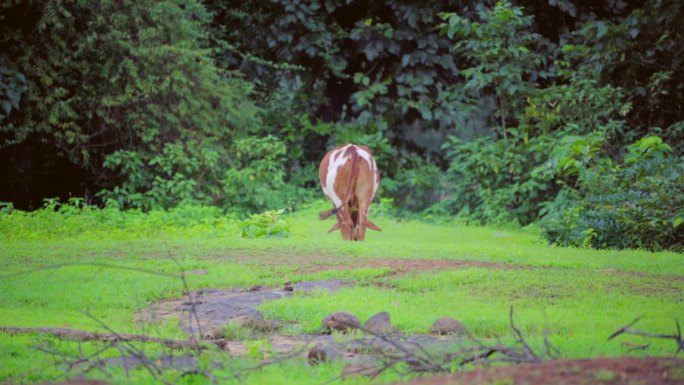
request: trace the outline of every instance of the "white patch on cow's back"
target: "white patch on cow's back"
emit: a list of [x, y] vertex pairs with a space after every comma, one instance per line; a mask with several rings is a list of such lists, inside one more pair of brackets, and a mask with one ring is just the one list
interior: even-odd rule
[[[337, 173], [339, 168], [346, 163], [350, 156], [343, 156], [344, 152], [352, 145], [347, 145], [332, 152], [330, 158], [327, 170], [326, 182], [323, 188], [324, 193], [333, 203], [336, 209], [342, 206], [342, 201], [336, 193], [334, 189], [334, 183], [337, 177]], [[341, 155], [339, 157], [335, 156], [339, 154]]]
[[361, 148], [356, 147], [357, 153], [368, 163], [369, 167], [374, 179], [373, 182], [373, 198], [375, 195], [379, 186], [379, 180], [378, 176], [377, 167], [374, 159], [370, 153]]
[[357, 152], [368, 164], [371, 172], [373, 176], [373, 195], [370, 199], [374, 198], [375, 195], [379, 186], [379, 180], [377, 168], [375, 161], [371, 154], [367, 151], [361, 148], [356, 147]]
[[372, 157], [370, 153], [359, 147], [354, 146], [357, 152], [357, 154], [360, 156], [364, 159], [365, 159], [371, 168], [371, 170], [373, 166], [372, 161]]

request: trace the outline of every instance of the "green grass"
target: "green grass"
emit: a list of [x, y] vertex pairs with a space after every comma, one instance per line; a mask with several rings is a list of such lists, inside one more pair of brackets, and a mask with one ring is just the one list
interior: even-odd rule
[[[619, 327], [639, 316], [645, 318], [636, 326], [648, 330], [664, 332], [674, 331], [674, 318], [684, 316], [684, 309], [681, 304], [684, 281], [665, 283], [658, 278], [620, 276], [564, 270], [526, 270], [516, 271], [470, 268], [458, 270], [415, 274], [394, 279], [384, 278], [377, 280], [392, 288], [378, 288], [372, 285], [355, 287], [333, 294], [322, 292], [314, 295], [304, 294], [281, 301], [266, 303], [260, 307], [266, 316], [301, 323], [306, 331], [313, 331], [320, 327], [320, 319], [333, 311], [342, 310], [356, 313], [363, 321], [378, 311], [390, 312], [393, 325], [406, 332], [427, 333], [434, 320], [447, 315], [460, 320], [473, 333], [485, 339], [509, 335], [508, 313], [510, 306], [514, 306], [516, 323], [525, 333], [535, 338], [535, 345], [541, 348], [543, 343], [544, 330], [567, 357], [608, 356], [621, 355], [624, 351], [617, 341], [607, 343], [606, 338]], [[650, 354], [670, 354], [674, 345], [671, 341], [654, 341]]]
[[612, 371], [603, 369], [595, 373], [595, 379], [599, 382], [609, 382], [613, 381], [616, 377], [614, 373]]
[[[359, 284], [333, 294], [321, 291], [265, 304], [260, 309], [269, 317], [300, 323], [300, 327], [287, 330], [316, 330], [321, 318], [333, 311], [353, 311], [363, 320], [380, 311], [389, 311], [394, 325], [404, 332], [426, 332], [434, 320], [447, 314], [462, 321], [470, 331], [484, 338], [508, 338], [508, 309], [514, 305], [516, 323], [538, 348], [545, 330], [566, 357], [616, 356], [624, 353], [619, 341], [605, 342], [610, 332], [639, 316], [644, 317], [637, 327], [662, 334], [674, 331], [674, 317], [684, 321], [684, 255], [675, 253], [654, 253], [640, 250], [604, 251], [550, 247], [540, 239], [535, 228], [495, 228], [402, 221], [383, 216], [372, 218], [384, 231], [368, 233], [366, 243], [343, 242], [338, 233], [326, 234], [332, 222], [319, 222], [315, 213], [329, 207], [320, 203], [288, 216], [293, 236], [283, 240], [241, 239], [239, 218], [223, 217], [214, 209], [192, 207], [150, 214], [94, 210], [27, 213], [0, 211], [0, 326], [43, 327], [69, 327], [88, 330], [104, 330], [91, 316], [120, 332], [136, 332], [171, 338], [183, 337], [176, 324], [148, 326], [135, 324], [136, 312], [159, 298], [181, 298], [184, 288], [180, 279], [166, 276], [184, 271], [206, 269], [207, 275], [187, 275], [189, 287], [243, 287], [256, 284], [277, 286], [288, 280], [351, 278]], [[56, 378], [50, 356], [34, 350], [37, 344], [56, 340], [37, 336], [11, 336], [0, 333], [0, 380], [39, 382]], [[514, 264], [524, 268], [502, 270], [475, 268], [391, 275], [391, 269], [383, 267], [309, 272], [328, 265], [339, 267], [379, 258], [470, 260]], [[296, 360], [251, 373], [244, 381], [255, 383], [321, 383], [339, 374], [338, 363], [311, 368]], [[647, 354], [672, 354], [675, 345], [667, 341], [654, 341]], [[130, 383], [153, 382], [145, 372], [137, 372], [127, 381], [124, 374], [115, 382]], [[249, 360], [236, 360], [230, 365], [250, 365]], [[182, 383], [204, 383], [185, 377]], [[85, 349], [94, 349], [97, 344], [83, 344]], [[628, 337], [631, 342], [644, 341], [636, 337]]]

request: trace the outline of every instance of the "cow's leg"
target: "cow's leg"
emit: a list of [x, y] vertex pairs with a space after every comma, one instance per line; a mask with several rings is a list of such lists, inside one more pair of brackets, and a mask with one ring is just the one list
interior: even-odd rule
[[337, 218], [342, 237], [345, 240], [352, 240], [353, 235], [354, 225], [352, 218], [349, 211], [347, 207], [342, 207], [338, 212]]
[[356, 186], [355, 195], [355, 199], [357, 203], [358, 217], [356, 236], [356, 240], [361, 241], [365, 240], [365, 233], [368, 226], [368, 220], [367, 216], [373, 195], [373, 186], [372, 179], [369, 179], [368, 175], [371, 175], [370, 168], [367, 162], [362, 162], [360, 173], [360, 177]]
[[363, 241], [365, 238], [366, 222], [368, 206], [366, 205], [359, 205], [359, 222], [356, 228], [356, 236], [355, 240], [359, 241]]
[[360, 223], [359, 218], [360, 218], [358, 204], [358, 198], [354, 195], [348, 204], [348, 207], [352, 223], [352, 227], [351, 240], [358, 240], [358, 231]]

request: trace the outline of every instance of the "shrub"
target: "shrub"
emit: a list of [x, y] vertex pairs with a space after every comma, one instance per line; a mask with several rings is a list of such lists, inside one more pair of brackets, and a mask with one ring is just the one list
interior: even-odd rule
[[154, 209], [147, 212], [137, 209], [119, 210], [114, 203], [102, 208], [86, 205], [82, 198], [72, 198], [62, 204], [57, 198], [46, 199], [42, 209], [29, 212], [15, 209], [11, 203], [0, 202], [0, 242], [11, 240], [26, 240], [37, 241], [61, 239], [102, 239], [103, 235], [110, 239], [137, 239], [147, 236], [167, 236], [175, 238], [182, 238], [198, 236], [206, 236], [217, 237], [232, 236], [239, 223], [233, 216], [224, 214], [220, 208], [208, 206], [188, 205], [181, 205], [168, 210]]
[[244, 238], [269, 238], [273, 237], [282, 238], [290, 236], [290, 225], [280, 216], [286, 211], [282, 209], [280, 210], [272, 210], [266, 211], [260, 214], [253, 214], [247, 219], [242, 222], [242, 229], [241, 236]]
[[453, 137], [445, 147], [451, 163], [448, 171], [450, 195], [442, 204], [447, 210], [467, 219], [479, 222], [515, 222], [527, 224], [536, 220], [541, 203], [549, 199], [554, 192], [550, 177], [539, 170], [548, 158], [546, 150], [556, 138], [551, 135], [542, 135], [518, 142], [499, 140], [494, 140], [489, 137], [482, 137], [469, 142], [465, 142]]
[[542, 222], [545, 237], [554, 244], [601, 248], [643, 248], [653, 250], [682, 250], [684, 246], [684, 172], [684, 158], [673, 155], [669, 146], [658, 137], [649, 136], [628, 147], [628, 152], [622, 165], [605, 167], [606, 162], [582, 171], [578, 180], [579, 193], [570, 198], [569, 208], [559, 211], [549, 210]]

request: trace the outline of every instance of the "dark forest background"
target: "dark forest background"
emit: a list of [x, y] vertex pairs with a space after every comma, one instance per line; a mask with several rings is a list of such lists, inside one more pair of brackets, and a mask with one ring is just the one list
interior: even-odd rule
[[228, 212], [251, 213], [271, 208], [295, 208], [319, 196], [317, 165], [328, 148], [350, 141], [371, 147], [382, 172], [380, 197], [394, 208], [395, 215], [428, 218], [450, 218], [471, 223], [539, 223], [550, 242], [575, 246], [665, 248], [681, 250], [684, 245], [684, 9], [680, 1], [592, 1], [552, 0], [423, 2], [326, 0], [319, 1], [79, 0], [0, 0], [0, 199], [6, 207], [28, 210], [40, 208], [48, 197], [84, 204], [146, 210], [189, 204], [218, 206]]

